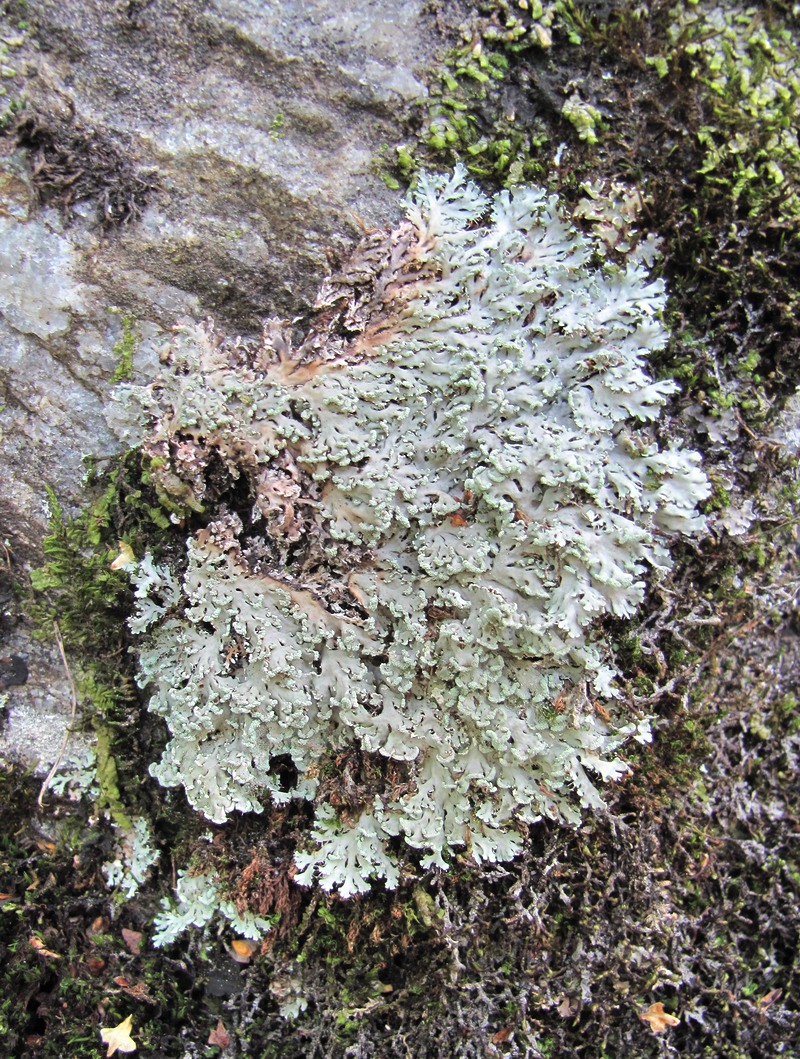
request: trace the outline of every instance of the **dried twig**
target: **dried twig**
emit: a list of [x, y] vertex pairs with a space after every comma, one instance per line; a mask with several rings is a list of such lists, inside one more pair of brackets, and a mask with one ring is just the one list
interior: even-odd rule
[[75, 719], [77, 708], [77, 694], [73, 678], [67, 661], [58, 623], [54, 621], [53, 626], [56, 640], [70, 688], [71, 698], [71, 716], [65, 732], [63, 740], [56, 759], [42, 784], [37, 800], [39, 807], [43, 809], [43, 799], [46, 792], [61, 763], [71, 732], [71, 727]]

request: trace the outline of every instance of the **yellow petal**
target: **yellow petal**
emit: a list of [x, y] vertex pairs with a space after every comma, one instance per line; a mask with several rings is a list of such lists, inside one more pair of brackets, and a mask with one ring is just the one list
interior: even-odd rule
[[132, 1016], [129, 1015], [125, 1020], [115, 1027], [100, 1029], [101, 1040], [108, 1044], [107, 1057], [113, 1056], [117, 1051], [127, 1053], [136, 1051], [136, 1045], [131, 1037], [132, 1025]]
[[120, 549], [120, 553], [114, 561], [110, 565], [111, 570], [116, 571], [122, 569], [135, 561], [135, 556], [132, 548], [127, 542], [120, 540], [118, 543]]

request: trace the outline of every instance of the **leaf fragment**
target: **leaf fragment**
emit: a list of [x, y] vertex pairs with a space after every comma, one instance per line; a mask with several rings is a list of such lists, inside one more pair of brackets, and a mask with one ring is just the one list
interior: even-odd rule
[[510, 1038], [513, 1032], [514, 1028], [511, 1024], [496, 1032], [491, 1038], [492, 1042], [496, 1044], [505, 1042]]
[[135, 562], [135, 555], [132, 548], [127, 542], [120, 540], [118, 544], [120, 551], [117, 557], [111, 563], [109, 568], [113, 571], [118, 571], [130, 565]]
[[123, 927], [121, 933], [124, 941], [128, 949], [132, 955], [136, 956], [140, 955], [142, 938], [142, 933]]
[[207, 1043], [210, 1045], [215, 1045], [221, 1048], [226, 1048], [230, 1045], [232, 1040], [223, 1023], [222, 1020], [218, 1020], [217, 1026], [211, 1031]]
[[142, 1000], [155, 1005], [157, 1002], [149, 993], [145, 983], [141, 981], [133, 984], [123, 976], [117, 976], [113, 980], [123, 991], [136, 999]]
[[564, 996], [556, 1009], [563, 1018], [569, 1018], [575, 1015], [580, 1009], [580, 1004], [576, 999], [566, 996]]
[[761, 1015], [768, 1010], [782, 995], [783, 991], [781, 988], [777, 988], [770, 991], [758, 1000], [758, 1008]]
[[652, 1003], [646, 1011], [640, 1013], [640, 1019], [647, 1022], [650, 1026], [651, 1032], [655, 1034], [659, 1034], [665, 1032], [667, 1028], [676, 1026], [680, 1023], [680, 1018], [667, 1013], [662, 1002]]
[[29, 944], [41, 955], [48, 958], [57, 959], [62, 959], [61, 955], [54, 952], [46, 948], [42, 940], [34, 936], [29, 939]]

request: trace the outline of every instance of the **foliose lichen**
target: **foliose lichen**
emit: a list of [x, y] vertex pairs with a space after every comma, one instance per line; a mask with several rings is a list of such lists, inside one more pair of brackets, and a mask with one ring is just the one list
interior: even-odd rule
[[166, 898], [162, 900], [162, 911], [155, 917], [154, 924], [153, 945], [158, 948], [172, 944], [178, 936], [192, 926], [200, 928], [208, 926], [216, 916], [220, 915], [240, 937], [256, 940], [269, 931], [273, 924], [271, 920], [254, 915], [248, 911], [240, 912], [232, 901], [221, 895], [217, 882], [213, 875], [180, 870], [175, 888], [176, 902]]
[[153, 844], [153, 836], [149, 822], [143, 817], [136, 817], [132, 822], [132, 826], [126, 829], [118, 828], [118, 840], [114, 859], [103, 864], [103, 872], [109, 887], [117, 888], [128, 900], [137, 894], [141, 885], [145, 882], [151, 869], [159, 859], [160, 854]]
[[149, 387], [128, 387], [154, 479], [200, 527], [189, 538], [184, 562], [170, 565], [145, 555], [133, 574], [138, 605], [130, 627], [140, 636], [140, 681], [172, 736], [152, 773], [166, 786], [182, 785], [192, 806], [219, 823], [235, 811], [262, 811], [266, 800], [310, 799], [316, 803], [316, 822], [306, 848], [296, 854], [297, 880], [349, 896], [368, 890], [373, 877], [397, 884], [400, 840], [421, 853], [422, 867], [446, 867], [453, 850], [466, 850], [478, 861], [505, 861], [519, 852], [527, 825], [544, 817], [575, 824], [583, 807], [603, 806], [595, 781], [620, 777], [627, 767], [613, 755], [627, 738], [650, 738], [645, 719], [614, 714], [615, 671], [596, 629], [601, 616], [632, 617], [644, 596], [647, 574], [670, 568], [669, 540], [704, 528], [695, 506], [710, 493], [698, 456], [676, 441], [659, 447], [651, 427], [676, 385], [648, 377], [644, 358], [665, 344], [663, 284], [648, 277], [651, 244], [632, 240], [626, 256], [581, 233], [551, 194], [526, 186], [488, 200], [458, 168], [450, 177], [422, 177], [398, 228], [369, 236], [340, 273], [324, 283], [311, 330], [297, 347], [290, 326], [269, 320], [259, 343], [224, 339], [209, 325], [180, 327], [162, 356], [163, 370]]

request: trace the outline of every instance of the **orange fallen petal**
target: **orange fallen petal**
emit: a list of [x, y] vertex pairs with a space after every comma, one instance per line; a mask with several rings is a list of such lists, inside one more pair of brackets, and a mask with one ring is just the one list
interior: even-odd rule
[[57, 959], [62, 959], [61, 955], [57, 954], [46, 948], [42, 940], [34, 936], [29, 939], [29, 944], [41, 955], [48, 958]]
[[778, 988], [772, 990], [760, 999], [758, 1003], [758, 1007], [762, 1011], [766, 1010], [780, 998], [783, 992], [782, 988]]
[[651, 1030], [654, 1034], [659, 1034], [664, 1032], [669, 1027], [679, 1025], [680, 1019], [677, 1017], [665, 1012], [663, 1003], [657, 1002], [649, 1007], [646, 1011], [640, 1013], [640, 1019], [649, 1023]]
[[235, 939], [231, 944], [231, 953], [234, 959], [238, 962], [247, 963], [259, 947], [258, 943], [250, 940], [242, 939]]

